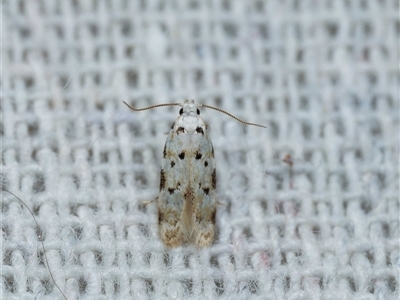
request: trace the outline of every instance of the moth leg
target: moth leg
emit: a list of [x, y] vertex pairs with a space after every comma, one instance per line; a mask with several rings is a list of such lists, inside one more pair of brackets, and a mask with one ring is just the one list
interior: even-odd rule
[[141, 202], [146, 205], [156, 201], [158, 200], [158, 197], [154, 198], [156, 199], [143, 201]]

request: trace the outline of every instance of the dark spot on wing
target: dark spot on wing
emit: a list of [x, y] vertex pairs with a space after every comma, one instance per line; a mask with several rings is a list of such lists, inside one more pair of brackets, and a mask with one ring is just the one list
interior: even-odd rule
[[177, 134], [184, 133], [185, 131], [184, 127], [178, 127], [177, 132]]
[[198, 152], [197, 151], [195, 156], [196, 160], [198, 160], [202, 158], [202, 154]]
[[207, 195], [209, 194], [209, 188], [203, 188], [204, 193]]
[[182, 161], [185, 157], [185, 152], [184, 151], [179, 154], [179, 157]]
[[163, 169], [161, 169], [160, 178], [160, 191], [164, 189], [165, 185], [165, 174]]
[[172, 195], [175, 191], [175, 189], [173, 188], [168, 188], [168, 192]]
[[163, 158], [167, 157], [166, 156], [166, 143], [164, 146], [163, 154]]
[[160, 211], [159, 210], [158, 217], [158, 222], [161, 223], [164, 221], [164, 214]]
[[208, 240], [209, 239], [211, 235], [210, 232], [205, 233], [207, 234], [203, 234], [203, 239]]
[[203, 219], [202, 218], [202, 214], [198, 213], [196, 215], [196, 223], [201, 223]]
[[175, 162], [173, 161], [172, 162], [171, 160], [170, 165], [172, 169], [175, 165]]
[[216, 216], [216, 210], [214, 209], [211, 213], [211, 221], [214, 225], [215, 224]]
[[201, 127], [197, 127], [196, 130], [197, 133], [202, 133], [200, 134], [204, 135], [204, 132], [202, 128]]
[[208, 161], [205, 161], [204, 164], [205, 167], [209, 166], [208, 165]]
[[216, 169], [214, 169], [212, 175], [212, 186], [214, 190], [216, 187]]
[[212, 153], [212, 157], [214, 158], [215, 157], [214, 154], [214, 149], [212, 144], [211, 143]]
[[200, 111], [197, 107], [197, 115], [200, 115]]
[[179, 112], [180, 115], [184, 114], [183, 113], [183, 108], [181, 108]]

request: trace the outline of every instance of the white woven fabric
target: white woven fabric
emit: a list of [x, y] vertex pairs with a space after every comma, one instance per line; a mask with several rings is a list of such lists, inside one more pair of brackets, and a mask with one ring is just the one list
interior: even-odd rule
[[[42, 232], [50, 269], [56, 282], [70, 299], [399, 299], [399, 62], [398, 51], [400, 30], [399, 2], [376, 0], [337, 1], [325, 0], [158, 1], [98, 0], [87, 1], [22, 0], [2, 2], [2, 128], [2, 185], [24, 200], [34, 212], [40, 228], [36, 228], [33, 218], [17, 199], [6, 193], [2, 193], [2, 299], [62, 299], [45, 266], [38, 236]], [[208, 124], [215, 150], [217, 169], [218, 211], [217, 216], [218, 235], [210, 248], [199, 250], [191, 246], [169, 250], [164, 248], [157, 235], [157, 209], [155, 203], [145, 205], [141, 202], [157, 197], [163, 146], [170, 126], [178, 115], [179, 108], [160, 108], [143, 112], [131, 112], [121, 101], [140, 107], [167, 102], [181, 102], [186, 98], [219, 107], [245, 120], [266, 125], [268, 129], [246, 126], [218, 112], [202, 108], [201, 115]]]

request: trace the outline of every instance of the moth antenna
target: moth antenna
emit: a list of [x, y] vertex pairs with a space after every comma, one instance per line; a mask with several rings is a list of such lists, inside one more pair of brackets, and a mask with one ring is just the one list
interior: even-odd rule
[[[56, 287], [66, 300], [68, 300], [67, 296], [63, 293], [61, 289], [57, 284], [50, 269], [49, 264], [47, 257], [43, 240], [41, 236], [40, 235], [40, 240], [42, 247], [44, 258], [51, 278], [53, 282]], [[32, 216], [36, 224], [37, 228], [40, 228], [38, 223], [32, 211], [23, 200], [22, 200], [17, 196], [15, 194], [8, 190], [3, 187], [1, 187], [2, 190], [12, 195], [20, 201], [26, 208]]]
[[172, 103], [158, 104], [143, 108], [138, 109], [131, 106], [124, 101], [122, 102], [132, 110], [136, 111], [140, 111], [147, 110], [159, 107], [168, 106], [183, 106], [179, 103]]
[[222, 109], [211, 106], [204, 104], [199, 104], [198, 107], [203, 107], [213, 109], [217, 111], [221, 112], [225, 114], [242, 123], [242, 124], [255, 126], [264, 128], [268, 128], [265, 126], [261, 125], [244, 121]]

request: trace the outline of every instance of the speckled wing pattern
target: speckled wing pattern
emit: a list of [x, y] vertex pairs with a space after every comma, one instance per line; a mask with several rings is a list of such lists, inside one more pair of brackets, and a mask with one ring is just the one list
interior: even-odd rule
[[180, 114], [169, 133], [163, 152], [162, 170], [160, 176], [160, 193], [158, 199], [158, 210], [159, 232], [162, 241], [168, 247], [176, 247], [188, 243], [192, 243], [199, 247], [205, 247], [211, 245], [214, 239], [214, 234], [216, 207], [216, 175], [214, 153], [213, 147], [204, 123], [194, 102], [186, 100], [183, 105]]

